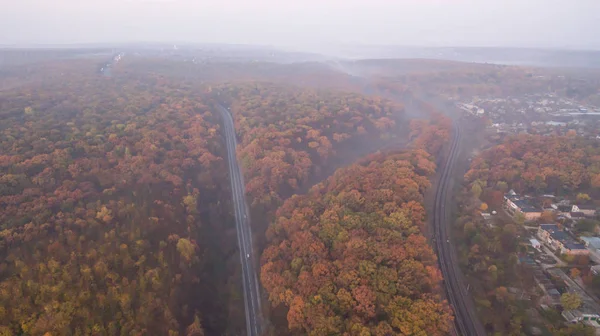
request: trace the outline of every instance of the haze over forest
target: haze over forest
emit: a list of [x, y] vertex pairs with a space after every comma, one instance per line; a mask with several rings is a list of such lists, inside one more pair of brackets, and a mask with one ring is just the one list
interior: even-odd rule
[[600, 0], [324, 0], [289, 1], [95, 0], [5, 0], [0, 12], [0, 336], [26, 335], [311, 336], [398, 336], [497, 335], [591, 336], [600, 334], [600, 34]]

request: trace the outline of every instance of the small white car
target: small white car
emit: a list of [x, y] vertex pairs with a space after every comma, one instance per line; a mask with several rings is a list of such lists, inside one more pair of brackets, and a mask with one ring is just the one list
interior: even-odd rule
[[247, 258], [251, 257], [249, 256], [251, 255], [247, 254]]

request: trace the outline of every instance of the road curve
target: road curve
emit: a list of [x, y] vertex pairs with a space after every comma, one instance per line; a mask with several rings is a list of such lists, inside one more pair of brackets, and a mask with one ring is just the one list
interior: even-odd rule
[[216, 106], [222, 116], [227, 150], [228, 164], [234, 209], [239, 250], [242, 269], [242, 274], [245, 308], [247, 332], [247, 336], [257, 336], [262, 334], [262, 314], [259, 285], [257, 279], [257, 275], [253, 261], [256, 260], [254, 256], [249, 214], [245, 196], [245, 188], [242, 173], [238, 164], [236, 154], [236, 149], [237, 143], [233, 118], [227, 109], [220, 105]]
[[469, 336], [482, 336], [486, 335], [485, 330], [479, 320], [473, 303], [469, 295], [455, 254], [453, 248], [449, 233], [449, 226], [452, 221], [450, 216], [453, 199], [450, 184], [453, 169], [458, 156], [461, 138], [461, 132], [460, 125], [455, 123], [452, 142], [449, 154], [443, 169], [435, 194], [433, 217], [434, 233], [435, 244], [438, 256], [439, 262], [445, 285], [446, 295], [454, 311], [455, 317], [455, 329], [460, 335]]

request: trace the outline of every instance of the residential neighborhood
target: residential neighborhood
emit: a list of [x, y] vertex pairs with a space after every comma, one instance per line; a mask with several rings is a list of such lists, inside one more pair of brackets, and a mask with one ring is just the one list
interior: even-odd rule
[[[516, 287], [511, 287], [510, 292], [523, 293], [512, 297], [521, 301], [525, 297], [535, 302], [539, 311], [558, 312], [565, 323], [582, 324], [592, 327], [596, 330], [596, 335], [600, 335], [600, 224], [597, 203], [587, 197], [581, 197], [574, 199], [547, 194], [519, 194], [512, 189], [504, 194], [502, 205], [498, 210], [488, 209], [487, 205], [481, 206], [490, 212], [480, 212], [479, 222], [490, 230], [506, 231], [508, 227], [516, 226], [521, 228], [518, 235], [520, 248], [517, 253], [519, 263], [535, 282], [534, 290]], [[576, 297], [576, 304], [570, 306], [565, 303], [569, 297]], [[538, 313], [531, 311], [530, 319], [539, 319]], [[529, 332], [534, 335], [542, 335], [535, 328]]]
[[558, 251], [562, 254], [573, 255], [589, 255], [589, 252], [585, 245], [576, 241], [568, 233], [563, 230], [556, 224], [540, 224], [537, 235], [540, 240], [548, 246], [552, 247], [553, 250]]
[[[600, 336], [600, 298], [595, 289], [588, 288], [582, 279], [581, 274], [586, 273], [593, 277], [600, 277], [600, 238], [596, 221], [598, 214], [596, 206], [592, 202], [576, 204], [567, 199], [558, 200], [554, 195], [519, 195], [513, 189], [504, 195], [503, 209], [505, 214], [517, 222], [521, 221], [529, 233], [529, 237], [524, 237], [523, 243], [530, 248], [529, 252], [520, 257], [521, 263], [529, 267], [543, 296], [540, 303], [543, 307], [562, 306], [561, 299], [565, 294], [575, 294], [582, 302], [576, 309], [563, 309], [561, 315], [569, 323], [582, 323], [596, 328], [596, 334]], [[590, 232], [583, 228], [588, 223], [594, 223]], [[552, 218], [554, 222], [543, 222]]]
[[522, 196], [517, 194], [514, 190], [510, 190], [504, 197], [504, 202], [503, 207], [506, 212], [512, 216], [523, 216], [525, 221], [534, 221], [539, 219], [544, 212], [550, 213], [556, 216], [557, 219], [561, 219], [576, 220], [596, 217], [598, 210], [595, 205], [585, 204], [573, 204], [568, 200], [563, 200], [551, 203], [546, 206], [543, 205], [549, 201], [555, 199], [555, 195], [542, 195], [537, 197], [529, 196]]
[[468, 101], [454, 103], [466, 114], [478, 118], [485, 118], [489, 121], [488, 126], [492, 132], [500, 134], [517, 134], [521, 133], [550, 135], [557, 134], [565, 134], [571, 130], [581, 136], [600, 139], [600, 107], [583, 104], [551, 93], [528, 94], [518, 97], [493, 98], [475, 97]]

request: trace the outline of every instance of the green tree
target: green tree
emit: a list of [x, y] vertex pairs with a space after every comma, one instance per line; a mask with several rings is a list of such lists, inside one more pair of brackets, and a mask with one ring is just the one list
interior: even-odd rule
[[497, 280], [498, 275], [498, 271], [497, 266], [493, 265], [490, 265], [488, 268], [488, 272], [490, 276], [493, 280]]
[[578, 193], [577, 196], [577, 201], [582, 202], [590, 201], [591, 199], [589, 195], [585, 193]]
[[483, 191], [481, 187], [478, 183], [474, 183], [471, 188], [471, 191], [474, 196], [479, 199]]
[[595, 233], [597, 228], [600, 223], [599, 221], [590, 219], [585, 219], [580, 221], [579, 221], [576, 226], [579, 231], [582, 232], [586, 232]]
[[582, 302], [580, 296], [576, 293], [564, 293], [560, 298], [561, 305], [562, 305], [565, 310], [572, 310], [576, 309], [580, 307]]
[[573, 325], [569, 325], [565, 328], [563, 328], [559, 331], [558, 336], [594, 336], [595, 334], [595, 330], [593, 327], [582, 324], [571, 324]]
[[525, 222], [526, 218], [524, 214], [520, 212], [516, 212], [514, 219], [517, 224], [523, 225]]
[[496, 185], [496, 188], [501, 191], [504, 192], [506, 192], [508, 189], [508, 184], [504, 181], [498, 181]]
[[177, 243], [177, 249], [183, 258], [185, 258], [188, 262], [191, 261], [191, 260], [195, 253], [195, 245], [189, 240], [184, 238], [180, 238]]
[[183, 197], [182, 203], [185, 207], [188, 214], [193, 214], [197, 213], [197, 194], [187, 194], [189, 195]]

